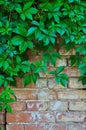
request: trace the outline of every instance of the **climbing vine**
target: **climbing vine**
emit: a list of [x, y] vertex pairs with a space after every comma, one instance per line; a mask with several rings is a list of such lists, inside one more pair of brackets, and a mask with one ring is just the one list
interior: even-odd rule
[[[68, 81], [68, 76], [62, 72], [64, 71], [62, 70], [66, 67], [62, 66], [56, 67], [56, 62], [57, 59], [61, 59], [61, 56], [59, 52], [59, 46], [63, 46], [66, 50], [66, 51], [70, 51], [71, 49], [75, 49], [75, 55], [70, 56], [71, 66], [75, 65], [80, 70], [81, 76], [79, 77], [79, 81], [82, 81], [83, 84], [86, 84], [86, 1], [84, 0], [66, 0], [68, 1], [62, 0], [30, 0], [32, 1], [26, 0], [0, 0], [0, 10], [1, 8], [0, 15], [0, 86], [3, 86], [4, 91], [0, 94], [0, 110], [6, 109], [9, 112], [11, 112], [11, 108], [9, 104], [10, 102], [14, 102], [16, 99], [13, 90], [12, 90], [7, 86], [16, 86], [16, 78], [19, 77], [23, 79], [24, 83], [25, 86], [31, 83], [32, 82], [36, 83], [37, 80], [40, 76], [40, 72], [46, 73], [49, 64], [52, 64], [57, 69], [54, 71], [48, 72], [54, 76], [57, 83], [61, 83], [65, 87]], [[32, 52], [34, 54], [39, 54], [40, 52], [41, 58], [39, 61], [33, 62], [33, 63], [29, 61], [28, 57], [30, 56], [28, 52]]]

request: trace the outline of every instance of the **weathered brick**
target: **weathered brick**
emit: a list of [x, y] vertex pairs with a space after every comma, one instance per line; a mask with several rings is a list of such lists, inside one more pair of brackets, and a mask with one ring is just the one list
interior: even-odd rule
[[57, 92], [58, 96], [58, 99], [86, 99], [86, 90], [67, 90], [65, 91], [61, 91]]
[[51, 100], [57, 100], [58, 98], [57, 92], [56, 91], [51, 89], [49, 92], [49, 96], [48, 99]]
[[[52, 71], [56, 69], [56, 67], [53, 67], [50, 63], [46, 73], [45, 75], [43, 72], [39, 72], [41, 77], [37, 80], [36, 84], [30, 83], [32, 84], [28, 85], [24, 88], [24, 86], [21, 80], [17, 79], [18, 80], [17, 85], [18, 88], [14, 88], [15, 93], [17, 97], [18, 101], [14, 103], [10, 103], [13, 109], [13, 113], [12, 114], [8, 113], [6, 115], [6, 120], [7, 124], [6, 129], [9, 130], [86, 130], [86, 90], [81, 90], [81, 88], [85, 88], [86, 86], [83, 86], [77, 79], [80, 74], [76, 67], [67, 66], [68, 64], [67, 58], [72, 54], [76, 54], [74, 50], [67, 53], [66, 52], [65, 50], [60, 50], [60, 52], [63, 56], [63, 58], [61, 59], [57, 59], [56, 64], [56, 66], [62, 66], [62, 65], [66, 66], [64, 71], [63, 72], [69, 75], [69, 79], [70, 77], [68, 87], [70, 88], [65, 87], [64, 89], [62, 85], [56, 83], [54, 78], [53, 75], [49, 75], [49, 71]], [[28, 55], [29, 60], [32, 62], [40, 60], [41, 58], [40, 54], [36, 55], [38, 54], [31, 52]], [[0, 120], [4, 125], [4, 121], [1, 117], [4, 113], [0, 113]]]
[[36, 113], [37, 115], [36, 114], [37, 118], [37, 121], [40, 123], [53, 123], [51, 122], [55, 123], [55, 116], [53, 112], [40, 112]]
[[1, 130], [5, 130], [5, 126], [4, 125], [0, 125]]
[[38, 92], [38, 100], [48, 100], [49, 98], [49, 90], [47, 89], [40, 89]]
[[49, 130], [67, 130], [67, 126], [64, 124], [49, 124], [48, 129]]
[[62, 89], [66, 89], [66, 87], [64, 87], [59, 83], [60, 84], [56, 83], [55, 79], [51, 78], [52, 79], [48, 79], [48, 87], [51, 89], [57, 90], [61, 88]]
[[32, 83], [29, 84], [25, 86], [25, 88], [29, 88], [36, 89], [36, 84]]
[[61, 91], [57, 92], [58, 96], [58, 99], [78, 99], [78, 95], [77, 91], [73, 91], [67, 90], [65, 91]]
[[28, 124], [30, 125], [25, 125], [25, 130], [47, 130], [45, 125], [41, 124]]
[[0, 94], [2, 92], [3, 88], [3, 87], [0, 86]]
[[86, 85], [82, 85], [82, 83], [78, 81], [78, 78], [70, 78], [69, 81], [69, 88], [86, 88]]
[[72, 124], [68, 124], [68, 130], [86, 130], [86, 124], [74, 123]]
[[34, 62], [39, 61], [43, 58], [39, 55], [35, 55], [37, 56], [31, 56], [29, 57], [29, 61], [33, 63]]
[[69, 101], [69, 110], [76, 111], [86, 111], [86, 101]]
[[77, 90], [77, 92], [80, 100], [81, 99], [86, 99], [86, 90]]
[[21, 124], [13, 124], [11, 125], [12, 124], [6, 126], [6, 130], [24, 130], [24, 126]]
[[[36, 51], [28, 50], [27, 51], [28, 59], [33, 56], [34, 56], [34, 57], [38, 55]], [[40, 55], [40, 54], [39, 53], [39, 55]]]
[[24, 88], [26, 89], [13, 89], [15, 90], [15, 94], [18, 100], [19, 99], [23, 100], [21, 99], [26, 100], [24, 99], [30, 100], [28, 99], [33, 100], [35, 100], [37, 97], [37, 90], [33, 89], [28, 89]]
[[55, 121], [55, 113], [53, 112], [40, 112], [36, 113], [37, 115], [36, 114], [37, 118], [38, 123], [54, 123]]
[[12, 108], [13, 111], [22, 111], [26, 110], [26, 102], [22, 101], [16, 101], [18, 102], [14, 102], [10, 104]]
[[4, 113], [0, 113], [0, 123], [1, 125], [5, 123], [5, 118]]
[[[64, 58], [58, 59], [56, 60], [56, 64], [57, 68], [59, 66], [67, 66], [66, 57], [62, 57]], [[50, 66], [53, 66], [51, 63]]]
[[31, 84], [24, 86], [27, 88], [46, 88], [47, 86], [47, 79], [38, 79], [36, 82], [36, 84], [32, 83]]
[[66, 112], [62, 113], [57, 113], [56, 118], [57, 122], [84, 122], [86, 118], [86, 113], [82, 112]]
[[62, 72], [66, 73], [69, 77], [79, 77], [80, 75], [80, 73], [78, 69], [74, 66], [72, 67], [65, 67], [64, 71]]
[[19, 88], [24, 88], [24, 86], [23, 79], [19, 77], [17, 77], [15, 78], [16, 82], [16, 87]]
[[[33, 61], [37, 61], [40, 60], [42, 56], [43, 51], [41, 50], [39, 51], [27, 50], [27, 55], [29, 60], [32, 60], [33, 58]], [[39, 60], [37, 60], [37, 59], [38, 59]]]
[[27, 102], [27, 110], [30, 111], [46, 111], [48, 108], [48, 102], [46, 101], [31, 101]]
[[61, 47], [59, 51], [60, 54], [63, 55], [75, 55], [75, 51], [76, 50], [72, 49], [71, 50], [67, 52], [65, 48], [63, 47]]
[[39, 74], [41, 78], [46, 78], [47, 79], [53, 77], [53, 75], [48, 73], [51, 71], [57, 70], [55, 69], [57, 68], [50, 66], [52, 67], [48, 67], [46, 73], [43, 73], [42, 70]]
[[[68, 75], [70, 77], [79, 77], [80, 75], [80, 73], [78, 69], [74, 66], [72, 67], [65, 67], [64, 71], [62, 72]], [[48, 67], [47, 71], [46, 72], [46, 73], [41, 72], [39, 73], [41, 78], [50, 78], [55, 77], [51, 74], [48, 73], [51, 71], [53, 71], [57, 69], [54, 67]]]
[[67, 66], [67, 62], [65, 56], [64, 58], [58, 59], [56, 61], [56, 66]]
[[14, 123], [12, 122], [16, 123], [14, 122], [21, 122], [19, 123], [24, 122], [28, 123], [26, 122], [31, 123], [35, 122], [36, 119], [34, 111], [33, 113], [29, 112], [31, 113], [25, 112], [17, 112], [12, 114], [8, 113], [7, 113], [6, 117], [6, 121], [9, 123]]
[[52, 111], [66, 111], [68, 106], [67, 107], [67, 102], [59, 101], [57, 101], [53, 100], [55, 101], [50, 101], [49, 104], [49, 110]]
[[38, 100], [52, 100], [57, 99], [57, 97], [56, 92], [48, 89], [40, 89], [38, 92]]
[[36, 83], [37, 88], [42, 88], [47, 87], [47, 79], [38, 79]]

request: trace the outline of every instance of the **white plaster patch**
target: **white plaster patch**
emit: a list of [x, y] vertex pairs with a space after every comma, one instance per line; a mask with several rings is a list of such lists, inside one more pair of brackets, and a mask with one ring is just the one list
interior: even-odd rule
[[34, 104], [30, 104], [28, 102], [27, 108], [30, 109], [28, 108], [33, 108]]
[[50, 103], [50, 109], [52, 110], [56, 110], [61, 109], [62, 102], [61, 101], [57, 101], [53, 103]]

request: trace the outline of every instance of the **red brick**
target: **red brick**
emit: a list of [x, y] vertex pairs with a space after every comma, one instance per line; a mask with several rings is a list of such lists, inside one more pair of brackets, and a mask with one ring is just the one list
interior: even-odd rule
[[33, 57], [35, 56], [30, 56], [29, 59], [29, 61], [33, 63], [33, 62], [40, 61], [42, 57], [38, 55], [37, 56]]
[[34, 83], [32, 83], [30, 84], [25, 86], [25, 88], [34, 88], [35, 90], [36, 86]]
[[29, 59], [31, 58], [29, 57], [36, 56], [40, 56], [41, 52], [42, 51], [37, 52], [37, 51], [28, 50], [27, 53]]
[[67, 126], [63, 124], [51, 124], [48, 126], [48, 130], [67, 130]]
[[79, 77], [80, 75], [80, 74], [79, 70], [75, 67], [65, 67], [64, 71], [62, 72], [66, 73], [69, 77]]
[[0, 113], [0, 124], [4, 124], [5, 122], [5, 118], [4, 114]]
[[15, 112], [17, 113], [12, 113], [14, 114], [7, 113], [6, 119], [8, 123], [15, 122], [27, 122], [30, 123], [28, 122], [33, 123], [35, 120], [35, 113], [31, 113], [23, 112]]
[[2, 92], [3, 88], [3, 87], [0, 86], [0, 94]]
[[20, 101], [16, 102], [14, 102], [10, 104], [12, 108], [13, 111], [24, 111], [26, 108], [26, 102]]
[[38, 79], [36, 83], [37, 84], [32, 83], [24, 87], [27, 88], [35, 88], [33, 89], [38, 88], [43, 88], [47, 87], [47, 79]]
[[24, 130], [24, 126], [21, 124], [11, 124], [13, 125], [8, 125], [6, 126], [6, 130]]
[[37, 91], [32, 89], [13, 89], [15, 90], [15, 94], [17, 98], [17, 99], [21, 99], [25, 100], [25, 99], [29, 100], [29, 99], [31, 100], [35, 100], [37, 97]]
[[44, 101], [31, 101], [27, 102], [27, 110], [30, 111], [46, 111], [48, 108], [48, 102]]
[[61, 113], [57, 113], [56, 118], [57, 122], [84, 122], [86, 118], [86, 113], [84, 112], [65, 112], [67, 113], [63, 112]]
[[55, 120], [55, 113], [53, 112], [39, 112], [41, 113], [37, 113], [37, 121], [40, 123], [50, 123], [48, 122], [52, 123], [53, 122], [54, 124]]
[[16, 82], [16, 87], [19, 88], [24, 88], [24, 83], [22, 78], [18, 77], [15, 78]]
[[39, 124], [34, 124], [30, 125], [25, 125], [25, 130], [46, 130], [45, 125]]

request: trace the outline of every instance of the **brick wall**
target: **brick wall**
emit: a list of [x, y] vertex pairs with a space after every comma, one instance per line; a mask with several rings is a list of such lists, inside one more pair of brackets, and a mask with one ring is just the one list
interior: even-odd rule
[[[86, 86], [82, 86], [82, 84], [77, 82], [77, 77], [80, 75], [78, 70], [74, 67], [71, 68], [68, 59], [69, 55], [74, 54], [74, 51], [70, 51], [69, 53], [64, 53], [66, 52], [62, 49], [61, 48], [60, 52], [63, 56], [62, 60], [58, 60], [57, 62], [57, 66], [61, 65], [65, 65], [66, 67], [64, 71], [66, 73], [67, 73], [70, 78], [69, 82], [65, 88], [60, 85], [56, 84], [55, 80], [54, 80], [53, 76], [49, 76], [47, 72], [47, 74], [40, 73], [40, 78], [37, 82], [36, 85], [32, 84], [25, 87], [20, 79], [18, 79], [18, 87], [16, 88], [14, 88], [16, 96], [17, 96], [17, 102], [11, 104], [11, 105], [13, 109], [13, 113], [11, 114], [7, 113], [6, 116], [6, 121], [7, 125], [6, 126], [6, 130], [86, 130], [86, 92], [85, 88]], [[30, 61], [32, 61], [40, 59], [40, 56], [35, 56], [35, 59], [31, 54], [30, 59]], [[56, 69], [50, 65], [49, 66], [49, 70], [51, 70]], [[0, 122], [3, 122], [2, 116], [1, 114]], [[47, 79], [46, 76], [46, 74], [47, 75]]]
[[4, 130], [5, 126], [4, 128], [5, 124], [5, 116], [4, 112], [1, 112], [0, 115], [0, 128], [2, 128], [2, 130]]
[[[5, 128], [4, 125], [5, 127], [5, 111], [1, 112], [0, 113], [0, 128], [2, 128], [2, 130], [6, 129]], [[0, 88], [0, 94], [2, 92], [2, 88]]]

